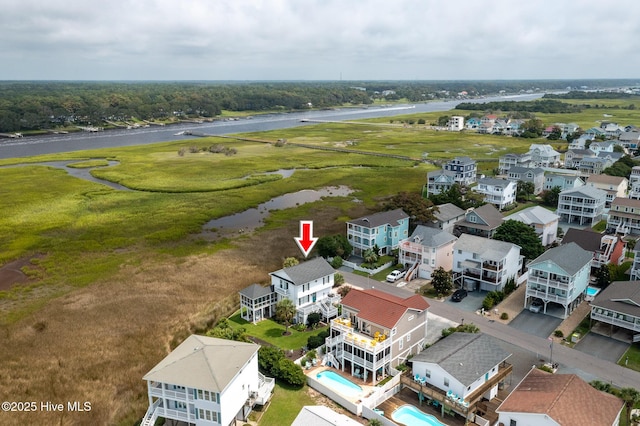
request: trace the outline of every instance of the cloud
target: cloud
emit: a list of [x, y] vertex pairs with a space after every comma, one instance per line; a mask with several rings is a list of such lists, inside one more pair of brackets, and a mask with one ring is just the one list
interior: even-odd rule
[[355, 2], [331, 0], [238, 0], [134, 1], [118, 0], [96, 3], [76, 0], [43, 2], [38, 0], [5, 0], [0, 18], [3, 36], [0, 40], [0, 53], [11, 65], [0, 69], [0, 79], [336, 79], [342, 71], [347, 79], [440, 79], [630, 77], [637, 75], [640, 61], [636, 54], [640, 28], [633, 20], [640, 13], [640, 4], [633, 0], [606, 2], [587, 0], [578, 3], [546, 0], [519, 2], [500, 0], [490, 2], [464, 1], [453, 2], [414, 0], [366, 0]]

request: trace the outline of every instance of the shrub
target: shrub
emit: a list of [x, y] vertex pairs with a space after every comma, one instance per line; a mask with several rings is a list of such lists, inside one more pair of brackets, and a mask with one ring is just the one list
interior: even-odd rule
[[308, 315], [307, 319], [307, 323], [310, 328], [314, 328], [320, 322], [321, 318], [321, 317], [320, 313], [314, 312]]
[[482, 306], [483, 307], [485, 311], [487, 311], [491, 310], [496, 303], [492, 295], [490, 294], [488, 294], [483, 301]]
[[512, 293], [516, 288], [516, 283], [514, 278], [512, 277], [511, 279], [510, 277], [505, 285], [504, 290], [505, 295], [508, 295]]
[[341, 257], [337, 256], [334, 256], [330, 264], [335, 269], [339, 269], [343, 264], [343, 260]]
[[555, 330], [554, 334], [556, 337], [563, 338], [564, 336], [564, 332], [563, 334], [562, 330], [558, 329], [556, 330]]
[[335, 273], [337, 274], [334, 274], [334, 286], [339, 286], [343, 284], [344, 284], [345, 280], [343, 275], [339, 273]]
[[323, 331], [316, 335], [309, 336], [307, 340], [307, 349], [312, 350], [321, 346], [325, 343], [325, 339], [329, 336], [329, 332], [327, 331]]
[[306, 382], [306, 377], [301, 367], [288, 359], [284, 358], [279, 360], [275, 377], [281, 379], [287, 383], [293, 386], [303, 386]]
[[300, 332], [306, 331], [307, 327], [304, 323], [297, 323], [299, 324], [295, 324], [292, 328], [297, 331]]
[[351, 289], [351, 287], [347, 285], [342, 285], [338, 290], [338, 292], [342, 298], [343, 298], [348, 294]]
[[509, 318], [509, 316], [507, 312], [503, 312], [500, 317], [501, 320], [508, 320]]

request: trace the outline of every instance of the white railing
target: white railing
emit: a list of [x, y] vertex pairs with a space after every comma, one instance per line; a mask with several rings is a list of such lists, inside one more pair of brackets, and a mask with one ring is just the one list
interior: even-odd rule
[[545, 278], [540, 277], [529, 274], [528, 279], [528, 283], [533, 284], [541, 284], [548, 287], [562, 288], [563, 289], [568, 290], [575, 287], [572, 282], [567, 281], [567, 282]]
[[527, 288], [526, 295], [536, 297], [541, 299], [545, 301], [550, 301], [559, 303], [565, 305], [571, 302], [571, 299], [567, 296], [561, 296], [553, 294], [543, 292]]
[[158, 399], [151, 405], [150, 405], [141, 422], [141, 426], [153, 426], [158, 417], [158, 409], [162, 403], [162, 399]]
[[177, 400], [182, 400], [184, 401], [192, 399], [190, 394], [185, 391], [179, 391], [164, 389], [163, 390], [162, 385], [156, 386], [151, 387], [150, 394], [153, 396], [158, 396], [165, 397]]
[[163, 417], [178, 420], [183, 420], [187, 421], [191, 419], [188, 412], [186, 411], [172, 409], [168, 409], [160, 407], [158, 407], [157, 411], [159, 417]]
[[612, 312], [612, 316], [592, 311], [591, 318], [596, 320], [617, 326], [634, 331], [640, 332], [640, 323], [636, 322], [638, 318], [632, 321], [629, 321], [622, 318], [618, 318], [618, 315], [625, 315], [620, 313]]

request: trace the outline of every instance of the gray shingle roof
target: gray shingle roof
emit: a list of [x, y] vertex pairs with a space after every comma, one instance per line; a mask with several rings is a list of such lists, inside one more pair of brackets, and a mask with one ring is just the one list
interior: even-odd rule
[[401, 220], [409, 216], [401, 209], [396, 209], [394, 210], [381, 212], [377, 213], [364, 217], [349, 221], [347, 222], [370, 228], [372, 228], [388, 224], [392, 226], [397, 226]]
[[605, 289], [600, 292], [591, 303], [592, 306], [601, 307], [637, 317], [640, 317], [640, 281], [619, 281], [612, 283]]
[[422, 225], [418, 225], [410, 237], [410, 241], [416, 241], [417, 237], [420, 244], [426, 247], [439, 247], [452, 241], [456, 241], [456, 237], [449, 233], [440, 229], [427, 227]]
[[478, 180], [478, 184], [483, 184], [495, 186], [501, 186], [505, 187], [511, 183], [511, 181], [507, 179], [489, 178], [483, 178]]
[[490, 230], [498, 227], [502, 224], [503, 218], [502, 214], [498, 211], [496, 207], [491, 204], [486, 204], [478, 207], [467, 213], [467, 216], [474, 213], [485, 223], [468, 222], [466, 218], [458, 222], [459, 225], [471, 228], [484, 229]]
[[317, 257], [313, 259], [291, 267], [286, 268], [270, 273], [270, 275], [279, 277], [295, 284], [296, 285], [301, 285], [309, 282], [335, 273], [334, 269], [323, 257]]
[[552, 212], [542, 207], [538, 206], [534, 206], [504, 217], [503, 221], [504, 220], [516, 220], [528, 224], [546, 224], [551, 223], [558, 220], [559, 216]]
[[239, 293], [251, 299], [256, 299], [268, 295], [272, 293], [271, 287], [265, 287], [258, 284], [253, 284], [241, 290]]
[[586, 265], [590, 264], [594, 253], [582, 249], [578, 244], [571, 242], [570, 243], [555, 247], [545, 252], [529, 264], [529, 268], [541, 263], [548, 261], [551, 261], [557, 265], [569, 275], [573, 275], [576, 273]]
[[148, 381], [154, 381], [216, 392], [222, 392], [259, 349], [260, 345], [197, 335], [191, 335], [142, 378]]
[[505, 258], [507, 255], [513, 248], [520, 249], [520, 247], [514, 244], [510, 243], [467, 234], [461, 234], [454, 246], [454, 250], [461, 250], [473, 253], [480, 253], [484, 261], [485, 260], [490, 260], [499, 261]]
[[511, 354], [503, 350], [496, 339], [483, 333], [468, 333], [456, 332], [441, 340], [412, 358], [413, 362], [424, 362], [437, 364], [464, 385], [468, 386], [488, 372], [495, 366], [507, 359]]
[[462, 209], [455, 205], [451, 203], [442, 204], [437, 206], [438, 208], [438, 212], [434, 213], [435, 217], [440, 221], [445, 222], [454, 218], [459, 217], [465, 214], [465, 210]]
[[561, 196], [578, 193], [591, 198], [604, 200], [606, 197], [606, 192], [597, 188], [590, 186], [579, 186], [581, 187], [567, 189], [561, 192], [560, 195]]

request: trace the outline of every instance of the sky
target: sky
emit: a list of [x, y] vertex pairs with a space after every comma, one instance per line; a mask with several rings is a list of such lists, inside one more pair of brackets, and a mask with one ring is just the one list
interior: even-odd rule
[[0, 0], [0, 80], [395, 80], [636, 78], [640, 76], [640, 1], [636, 0], [227, 0], [115, 0], [99, 1], [75, 0]]

